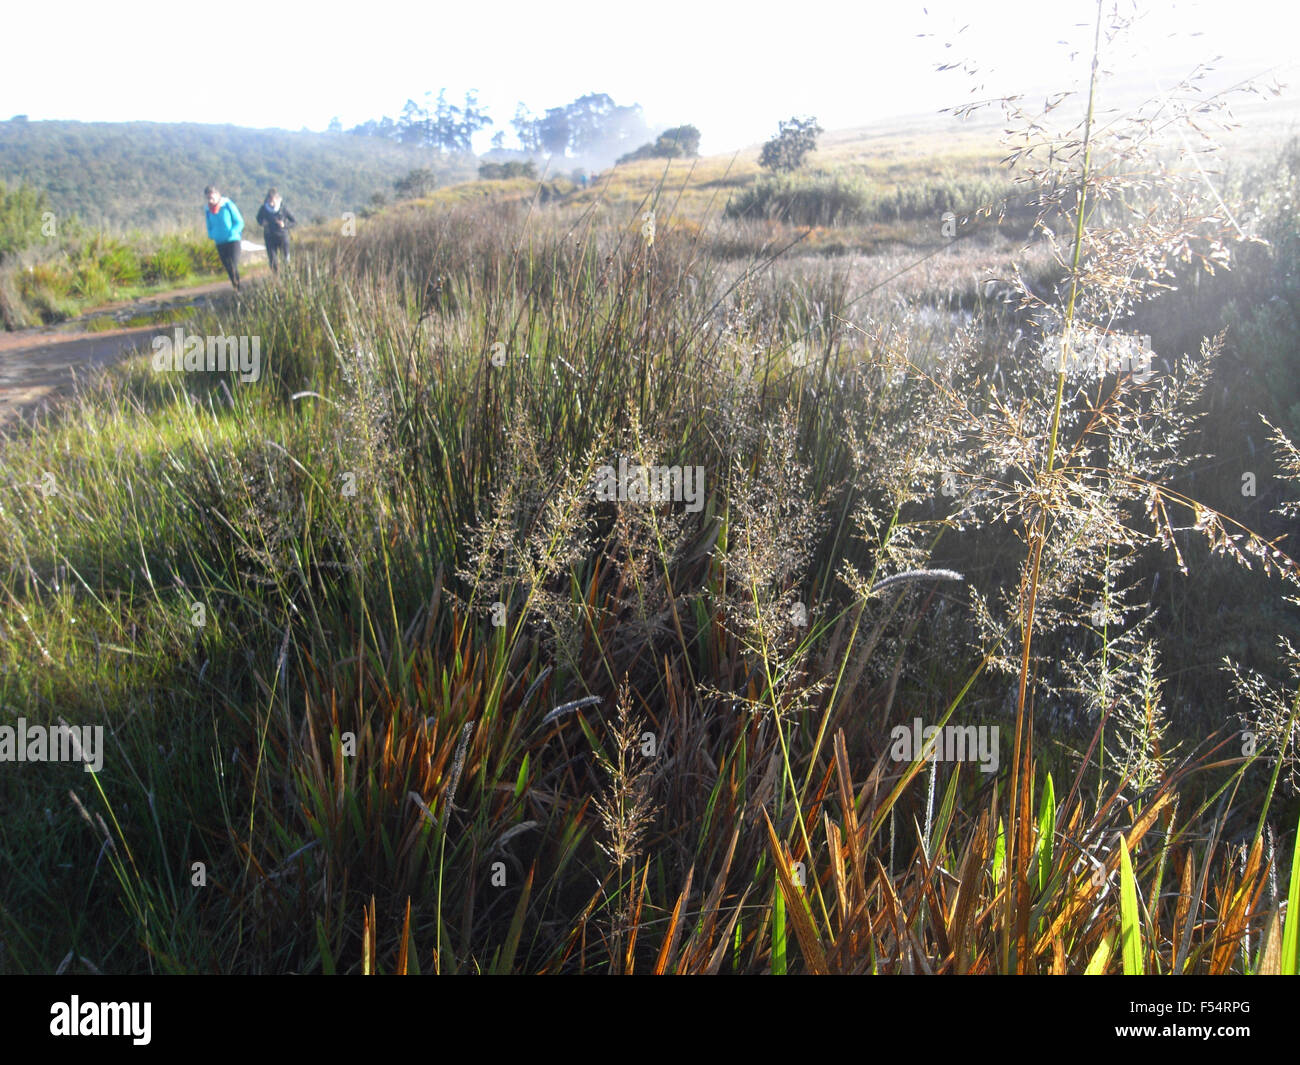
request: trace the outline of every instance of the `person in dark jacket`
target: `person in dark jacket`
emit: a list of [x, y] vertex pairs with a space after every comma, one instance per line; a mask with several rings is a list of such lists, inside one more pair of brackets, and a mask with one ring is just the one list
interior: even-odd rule
[[268, 189], [265, 202], [260, 207], [256, 216], [257, 222], [262, 225], [269, 263], [273, 271], [278, 270], [276, 257], [278, 252], [285, 262], [289, 262], [289, 229], [296, 223], [296, 219], [284, 204], [275, 187]]
[[207, 208], [205, 218], [208, 235], [215, 243], [221, 261], [236, 291], [240, 289], [239, 262], [244, 221], [237, 207], [233, 202], [223, 197], [215, 186], [206, 186]]

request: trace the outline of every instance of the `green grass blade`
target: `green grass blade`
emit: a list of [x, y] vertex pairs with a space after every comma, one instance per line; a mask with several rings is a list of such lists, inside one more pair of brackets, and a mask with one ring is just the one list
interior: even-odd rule
[[1105, 938], [1093, 954], [1085, 968], [1084, 975], [1104, 975], [1113, 951], [1114, 938], [1111, 934]]
[[1143, 975], [1142, 940], [1134, 874], [1126, 842], [1121, 835], [1120, 840], [1120, 906], [1123, 968], [1125, 975]]
[[783, 975], [787, 973], [785, 912], [783, 898], [778, 884], [774, 889], [774, 899], [772, 915], [772, 954], [771, 969], [773, 975]]
[[1053, 781], [1050, 771], [1047, 775], [1038, 817], [1037, 876], [1038, 891], [1042, 893], [1046, 888], [1052, 862], [1055, 825], [1055, 802]]
[[1298, 952], [1300, 948], [1300, 824], [1298, 824], [1290, 874], [1290, 883], [1282, 946], [1281, 975], [1299, 975], [1300, 959]]
[[1002, 882], [1002, 875], [1005, 867], [1006, 849], [1006, 841], [1004, 827], [1001, 818], [999, 818], [992, 865], [992, 876], [995, 887]]

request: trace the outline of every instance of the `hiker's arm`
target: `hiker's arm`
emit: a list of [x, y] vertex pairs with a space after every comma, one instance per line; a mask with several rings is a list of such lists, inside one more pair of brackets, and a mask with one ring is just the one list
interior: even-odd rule
[[282, 213], [285, 219], [291, 224], [296, 225], [296, 219], [287, 207], [282, 208]]

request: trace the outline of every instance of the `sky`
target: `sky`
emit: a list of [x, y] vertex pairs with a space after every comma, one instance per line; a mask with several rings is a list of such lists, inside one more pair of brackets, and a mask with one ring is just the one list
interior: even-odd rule
[[[714, 0], [658, 0], [653, 5], [574, 4], [481, 0], [478, 4], [377, 0], [332, 11], [320, 2], [184, 4], [176, 0], [54, 3], [10, 4], [1, 18], [6, 47], [0, 70], [0, 118], [178, 121], [321, 130], [337, 115], [346, 127], [399, 112], [406, 100], [446, 87], [454, 103], [472, 88], [497, 124], [482, 135], [481, 151], [496, 128], [515, 144], [509, 122], [520, 100], [537, 113], [590, 92], [606, 92], [619, 104], [639, 103], [653, 128], [692, 122], [702, 131], [702, 150], [709, 155], [755, 144], [774, 133], [778, 119], [813, 114], [827, 131], [920, 113], [987, 96], [1065, 88], [1087, 72], [1084, 51], [1091, 40], [1095, 0], [927, 0], [923, 3], [870, 0], [807, 0], [781, 5]], [[1299, 81], [1300, 6], [1281, 0], [1125, 0], [1117, 8], [1140, 16], [1130, 36], [1105, 53], [1123, 77], [1164, 82], [1215, 56], [1231, 79], [1275, 68], [1284, 84]], [[976, 63], [977, 76], [937, 65]]]

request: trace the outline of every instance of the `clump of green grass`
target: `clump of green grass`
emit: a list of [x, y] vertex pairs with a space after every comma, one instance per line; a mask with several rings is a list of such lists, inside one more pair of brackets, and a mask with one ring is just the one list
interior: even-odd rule
[[172, 283], [179, 282], [191, 274], [194, 268], [194, 261], [187, 246], [179, 241], [164, 241], [144, 260], [143, 269], [145, 278], [151, 282]]
[[0, 271], [0, 290], [6, 328], [18, 328], [38, 322], [64, 321], [91, 308], [118, 299], [129, 299], [155, 289], [181, 283], [193, 278], [222, 273], [212, 241], [200, 240], [189, 234], [119, 238], [102, 233], [85, 234], [79, 229], [62, 241], [26, 251]]
[[776, 219], [800, 226], [837, 226], [929, 221], [937, 230], [945, 214], [954, 215], [954, 228], [981, 213], [1024, 215], [1026, 197], [1008, 179], [964, 179], [953, 176], [928, 176], [889, 187], [854, 171], [834, 170], [765, 176], [731, 197], [726, 206], [727, 217]]
[[113, 241], [103, 248], [98, 257], [100, 267], [113, 286], [120, 287], [137, 285], [142, 279], [143, 272], [138, 251], [120, 242]]
[[797, 225], [827, 226], [867, 222], [872, 219], [875, 199], [870, 188], [863, 179], [840, 173], [808, 175], [779, 175], [765, 176], [730, 199], [726, 209], [729, 218], [776, 218]]

